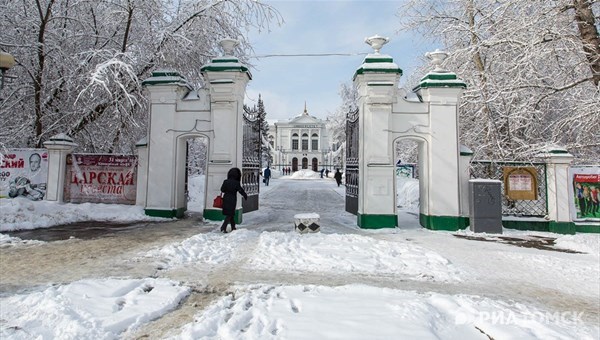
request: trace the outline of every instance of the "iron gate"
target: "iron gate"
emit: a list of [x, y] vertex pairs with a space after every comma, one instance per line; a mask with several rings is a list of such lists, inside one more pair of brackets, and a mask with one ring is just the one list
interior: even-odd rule
[[[470, 178], [481, 178], [499, 180], [501, 181], [502, 204], [502, 214], [506, 215], [530, 217], [543, 217], [548, 214], [547, 203], [547, 197], [546, 164], [539, 162], [532, 162], [528, 163], [524, 162], [494, 161], [472, 161], [470, 165]], [[503, 167], [535, 167], [537, 175], [537, 191], [538, 195], [536, 200], [511, 200], [507, 198], [503, 176]]]
[[348, 112], [346, 116], [346, 168], [345, 172], [346, 188], [346, 195], [345, 208], [347, 212], [357, 215], [358, 211], [359, 169], [359, 112], [358, 108], [356, 110]]
[[242, 201], [243, 213], [259, 210], [259, 186], [260, 170], [261, 143], [260, 128], [261, 122], [257, 113], [248, 110], [244, 107], [243, 122], [243, 143], [242, 166], [242, 178], [241, 185], [248, 195], [248, 199]]

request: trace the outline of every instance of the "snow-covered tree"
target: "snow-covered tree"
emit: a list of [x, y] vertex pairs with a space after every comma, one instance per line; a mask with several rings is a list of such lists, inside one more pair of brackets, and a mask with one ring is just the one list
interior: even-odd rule
[[461, 141], [475, 151], [475, 158], [516, 159], [528, 160], [543, 148], [552, 144], [564, 146], [577, 157], [578, 162], [596, 162], [600, 149], [600, 93], [598, 85], [600, 74], [600, 48], [597, 24], [600, 3], [595, 0], [557, 0], [553, 1], [535, 0], [530, 1], [512, 0], [411, 0], [401, 10], [402, 29], [415, 31], [438, 43], [451, 54], [444, 67], [457, 73], [469, 84], [460, 107]]
[[280, 23], [280, 15], [269, 6], [255, 0], [99, 0], [95, 1], [49, 0], [15, 0], [0, 2], [0, 50], [11, 53], [18, 63], [9, 73], [17, 78], [4, 88], [0, 105], [0, 140], [8, 147], [38, 147], [52, 135], [63, 132], [72, 136], [80, 146], [80, 151], [101, 152], [131, 152], [135, 141], [145, 134], [147, 109], [140, 82], [158, 68], [169, 68], [177, 70], [196, 86], [201, 85], [200, 67], [218, 54], [218, 41], [226, 36], [242, 40], [237, 52], [243, 62], [251, 47], [244, 35], [249, 27], [268, 28], [271, 22]]
[[[357, 109], [358, 93], [352, 83], [343, 83], [340, 85], [339, 94], [341, 99], [341, 103], [334, 113], [328, 115], [326, 122], [326, 127], [329, 132], [330, 142], [334, 153], [345, 145], [346, 139], [346, 117], [348, 113]], [[345, 157], [345, 153], [341, 156]]]

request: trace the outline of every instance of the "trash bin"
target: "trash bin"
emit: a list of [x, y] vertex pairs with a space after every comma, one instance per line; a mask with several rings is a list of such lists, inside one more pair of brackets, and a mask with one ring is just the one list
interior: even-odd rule
[[476, 232], [497, 233], [502, 234], [502, 208], [501, 181], [497, 180], [483, 179], [474, 179], [469, 181], [470, 227], [471, 231]]

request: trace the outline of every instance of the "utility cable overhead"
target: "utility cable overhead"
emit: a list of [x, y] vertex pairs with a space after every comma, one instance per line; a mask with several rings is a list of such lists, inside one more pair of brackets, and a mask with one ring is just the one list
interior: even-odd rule
[[249, 58], [254, 58], [258, 59], [262, 58], [279, 57], [310, 57], [333, 56], [353, 56], [366, 55], [369, 53], [361, 53], [315, 53], [293, 54], [267, 54], [261, 55], [249, 56]]

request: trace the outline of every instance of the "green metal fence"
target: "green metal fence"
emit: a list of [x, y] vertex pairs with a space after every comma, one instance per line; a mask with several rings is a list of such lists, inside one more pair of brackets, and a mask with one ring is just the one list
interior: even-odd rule
[[[532, 217], [543, 217], [548, 214], [546, 164], [539, 162], [532, 162], [528, 163], [524, 162], [494, 161], [472, 161], [470, 165], [470, 174], [471, 178], [478, 178], [499, 180], [503, 183], [501, 184], [502, 198], [502, 215], [507, 216]], [[506, 194], [503, 178], [503, 171], [504, 167], [535, 167], [537, 174], [537, 200], [509, 200]]]

